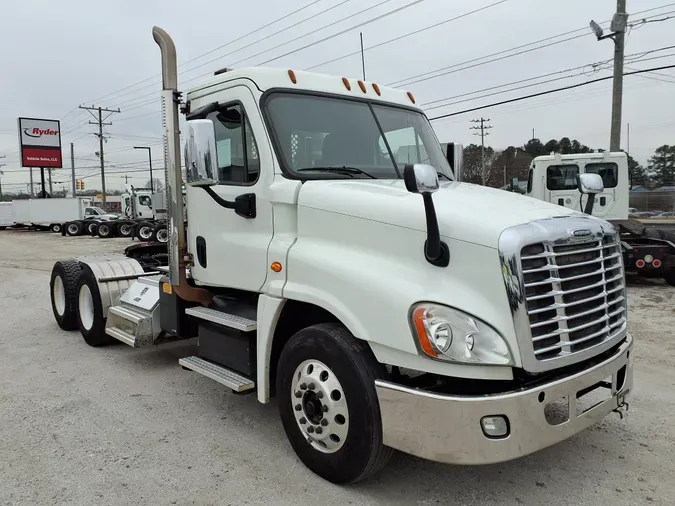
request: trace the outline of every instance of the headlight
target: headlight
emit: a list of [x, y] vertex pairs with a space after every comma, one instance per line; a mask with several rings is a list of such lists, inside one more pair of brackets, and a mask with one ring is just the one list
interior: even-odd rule
[[513, 365], [512, 355], [504, 338], [496, 331], [486, 323], [458, 310], [432, 303], [420, 303], [412, 307], [411, 314], [411, 325], [416, 336], [421, 350], [430, 357], [442, 360], [471, 364]]

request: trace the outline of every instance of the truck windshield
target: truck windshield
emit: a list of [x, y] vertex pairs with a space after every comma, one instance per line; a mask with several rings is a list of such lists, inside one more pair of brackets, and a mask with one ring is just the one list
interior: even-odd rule
[[390, 179], [401, 178], [405, 164], [422, 163], [432, 165], [445, 179], [452, 179], [452, 172], [427, 119], [422, 113], [407, 109], [347, 99], [290, 93], [276, 93], [271, 95], [266, 104], [270, 126], [276, 143], [283, 168], [304, 179], [337, 178], [367, 178]]

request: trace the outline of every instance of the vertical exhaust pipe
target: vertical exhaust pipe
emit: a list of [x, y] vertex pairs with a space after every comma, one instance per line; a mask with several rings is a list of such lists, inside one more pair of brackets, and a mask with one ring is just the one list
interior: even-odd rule
[[164, 131], [163, 137], [164, 145], [165, 177], [169, 237], [168, 246], [170, 284], [174, 287], [176, 294], [184, 300], [198, 302], [207, 307], [213, 297], [207, 290], [194, 288], [188, 284], [186, 276], [186, 261], [187, 251], [185, 233], [185, 219], [182, 190], [182, 178], [180, 146], [180, 134], [178, 117], [180, 98], [177, 81], [178, 75], [175, 45], [167, 32], [155, 25], [152, 30], [153, 38], [160, 48], [162, 60], [162, 79], [163, 87], [161, 97], [162, 116]]

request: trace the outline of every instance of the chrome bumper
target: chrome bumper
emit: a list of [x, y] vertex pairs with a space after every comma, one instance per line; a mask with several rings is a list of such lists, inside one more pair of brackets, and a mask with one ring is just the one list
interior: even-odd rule
[[[614, 355], [603, 362], [577, 374], [527, 390], [510, 393], [475, 397], [437, 394], [409, 388], [381, 380], [375, 381], [380, 406], [385, 444], [400, 451], [438, 462], [457, 464], [486, 464], [506, 461], [530, 454], [566, 439], [597, 422], [616, 409], [624, 406], [624, 399], [632, 389], [633, 377], [631, 351], [634, 342], [628, 333], [627, 338]], [[611, 377], [611, 392], [609, 398], [577, 415], [577, 394]], [[502, 415], [508, 418], [509, 435], [498, 439], [486, 437], [480, 422], [484, 416]], [[566, 397], [569, 401], [569, 419], [558, 425], [551, 425], [546, 419], [544, 411], [546, 405]]]

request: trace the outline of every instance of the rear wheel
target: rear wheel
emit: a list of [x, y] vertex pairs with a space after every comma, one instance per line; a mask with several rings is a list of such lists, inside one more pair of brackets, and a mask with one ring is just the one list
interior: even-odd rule
[[152, 242], [167, 243], [169, 238], [168, 230], [166, 225], [159, 225], [154, 231], [152, 235]]
[[111, 225], [107, 223], [104, 223], [106, 222], [98, 224], [97, 233], [97, 235], [101, 238], [108, 238], [113, 237], [113, 229]]
[[70, 222], [66, 223], [66, 234], [69, 236], [78, 236], [82, 234], [83, 230], [83, 226], [82, 222], [76, 221], [72, 222]]
[[277, 370], [276, 389], [281, 420], [290, 443], [298, 456], [308, 468], [326, 480], [336, 483], [350, 483], [364, 479], [384, 466], [394, 451], [383, 445], [381, 417], [374, 382], [387, 374], [385, 368], [377, 362], [367, 344], [356, 339], [341, 324], [331, 323], [311, 326], [296, 333], [285, 346], [281, 354]]
[[122, 222], [124, 223], [120, 223], [117, 227], [117, 232], [120, 237], [133, 237], [134, 232], [134, 228], [132, 223], [126, 222]]
[[96, 236], [97, 234], [98, 226], [98, 222], [92, 221], [86, 224], [86, 229], [87, 233], [91, 236]]
[[60, 233], [62, 229], [62, 225], [59, 223], [53, 223], [55, 224], [51, 224], [49, 228], [51, 232], [58, 233]]
[[153, 233], [153, 224], [146, 222], [142, 222], [137, 225], [136, 230], [136, 235], [135, 233], [136, 238], [142, 241], [146, 242], [151, 240]]
[[55, 319], [60, 328], [64, 330], [74, 330], [78, 328], [78, 324], [76, 311], [77, 299], [77, 285], [81, 269], [80, 263], [74, 260], [56, 261], [52, 271], [50, 283], [51, 305]]
[[89, 267], [84, 265], [80, 274], [77, 285], [77, 320], [78, 326], [85, 341], [88, 345], [96, 347], [106, 345], [114, 342], [114, 339], [105, 333], [105, 328], [106, 320], [103, 314], [103, 311], [100, 294], [95, 276]]

